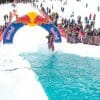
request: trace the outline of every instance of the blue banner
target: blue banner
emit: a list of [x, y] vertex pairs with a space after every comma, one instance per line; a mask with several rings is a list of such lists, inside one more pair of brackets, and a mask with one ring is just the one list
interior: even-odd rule
[[41, 24], [40, 26], [47, 30], [48, 32], [53, 34], [55, 41], [56, 42], [61, 42], [61, 37], [60, 33], [57, 28], [53, 23], [49, 23], [51, 24]]
[[4, 45], [6, 43], [12, 43], [13, 42], [13, 38], [17, 30], [23, 26], [25, 25], [21, 23], [13, 23], [15, 22], [12, 23], [8, 26], [4, 32], [3, 41]]

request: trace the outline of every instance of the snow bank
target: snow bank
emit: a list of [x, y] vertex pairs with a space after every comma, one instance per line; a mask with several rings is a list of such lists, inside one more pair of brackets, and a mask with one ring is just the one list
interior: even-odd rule
[[18, 53], [25, 52], [36, 52], [41, 49], [44, 50], [42, 49], [47, 49], [47, 42], [46, 35], [48, 35], [48, 32], [46, 30], [39, 26], [32, 27], [28, 26], [25, 26], [23, 27], [17, 31], [14, 37], [13, 44], [13, 45], [15, 49]]
[[0, 99], [5, 100], [48, 100], [46, 94], [44, 92], [42, 87], [38, 81], [38, 77], [36, 75], [32, 70], [28, 62], [22, 58], [18, 56], [12, 56], [4, 55], [6, 56], [2, 55], [2, 57], [0, 54], [0, 92], [1, 96], [0, 94]]

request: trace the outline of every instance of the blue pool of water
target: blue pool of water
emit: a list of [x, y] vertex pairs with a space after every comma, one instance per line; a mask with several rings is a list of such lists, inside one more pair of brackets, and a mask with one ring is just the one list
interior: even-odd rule
[[39, 78], [38, 80], [41, 84], [44, 89], [45, 92], [48, 97], [49, 100], [100, 100], [100, 59], [95, 59], [84, 57], [82, 57], [70, 54], [62, 53], [52, 53], [48, 54], [36, 53], [25, 53], [20, 56], [22, 56], [26, 59], [28, 60], [32, 67], [32, 70], [36, 73]]

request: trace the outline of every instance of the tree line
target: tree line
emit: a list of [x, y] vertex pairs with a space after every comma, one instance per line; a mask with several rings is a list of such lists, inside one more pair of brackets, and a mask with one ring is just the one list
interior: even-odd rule
[[13, 0], [0, 0], [0, 4], [1, 3], [13, 2]]
[[[0, 3], [4, 3], [13, 2], [14, 0], [0, 0]], [[32, 1], [30, 0], [15, 0], [18, 1], [18, 2], [21, 1]], [[33, 0], [33, 1], [34, 1], [35, 0]]]

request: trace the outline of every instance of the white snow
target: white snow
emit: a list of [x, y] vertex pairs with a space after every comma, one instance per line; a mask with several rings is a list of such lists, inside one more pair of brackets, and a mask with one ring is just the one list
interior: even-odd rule
[[22, 58], [18, 56], [12, 55], [14, 56], [8, 55], [10, 56], [6, 55], [0, 55], [0, 99], [3, 100], [48, 100], [46, 94], [45, 94], [41, 85], [38, 81], [38, 77], [37, 76], [32, 70], [29, 63], [25, 60]]

